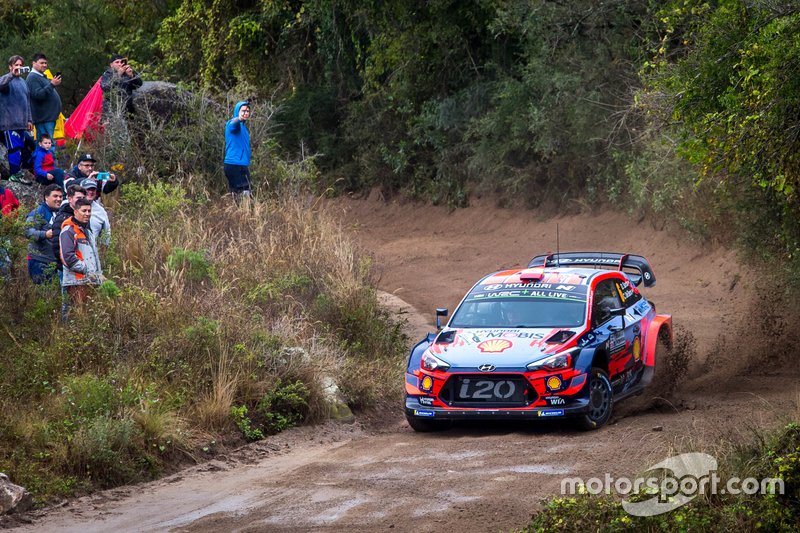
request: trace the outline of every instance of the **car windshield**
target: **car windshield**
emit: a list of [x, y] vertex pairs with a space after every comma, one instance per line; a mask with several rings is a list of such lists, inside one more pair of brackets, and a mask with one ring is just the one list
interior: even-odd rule
[[583, 324], [586, 316], [587, 287], [578, 285], [561, 285], [556, 288], [541, 285], [509, 286], [488, 285], [475, 287], [455, 312], [449, 324], [450, 327], [464, 328], [468, 327], [517, 328], [577, 327]]

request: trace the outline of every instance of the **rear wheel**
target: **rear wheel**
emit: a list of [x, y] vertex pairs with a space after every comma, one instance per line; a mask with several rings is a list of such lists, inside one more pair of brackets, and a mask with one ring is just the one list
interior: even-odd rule
[[431, 432], [444, 430], [450, 427], [450, 421], [442, 420], [434, 420], [407, 415], [406, 417], [409, 425], [415, 432]]
[[613, 408], [613, 394], [611, 384], [607, 374], [602, 368], [594, 367], [591, 371], [589, 378], [589, 408], [587, 412], [581, 415], [578, 419], [578, 425], [585, 430], [592, 430], [597, 429], [605, 425], [609, 420], [611, 416]]

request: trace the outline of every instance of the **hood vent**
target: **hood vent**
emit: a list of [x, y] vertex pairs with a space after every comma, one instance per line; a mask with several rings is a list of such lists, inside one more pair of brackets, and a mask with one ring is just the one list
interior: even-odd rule
[[561, 330], [548, 338], [545, 342], [548, 344], [562, 344], [574, 336], [575, 332], [568, 330]]

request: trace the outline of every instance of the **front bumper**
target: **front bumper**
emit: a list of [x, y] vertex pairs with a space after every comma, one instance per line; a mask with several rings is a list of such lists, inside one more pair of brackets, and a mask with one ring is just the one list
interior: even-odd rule
[[589, 399], [578, 399], [570, 400], [568, 405], [560, 406], [553, 406], [521, 409], [487, 408], [445, 408], [438, 406], [432, 406], [422, 405], [415, 396], [407, 396], [405, 400], [405, 411], [407, 416], [432, 419], [457, 420], [495, 419], [499, 420], [532, 419], [540, 420], [550, 418], [561, 418], [578, 415], [588, 411]]

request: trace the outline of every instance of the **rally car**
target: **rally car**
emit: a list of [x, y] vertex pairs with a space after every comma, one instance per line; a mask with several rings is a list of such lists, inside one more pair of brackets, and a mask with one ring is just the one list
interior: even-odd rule
[[641, 256], [603, 252], [572, 252], [536, 256], [525, 268], [499, 271], [485, 276], [465, 295], [445, 327], [441, 327], [440, 318], [447, 316], [447, 309], [436, 309], [438, 333], [431, 333], [411, 350], [405, 377], [405, 413], [410, 426], [417, 431], [434, 431], [457, 419], [532, 419], [572, 417], [582, 429], [596, 429], [609, 422], [615, 402], [642, 392], [653, 380], [657, 366], [672, 345], [672, 316], [656, 313], [655, 305], [640, 294], [637, 286], [652, 287], [657, 283], [649, 262]]

